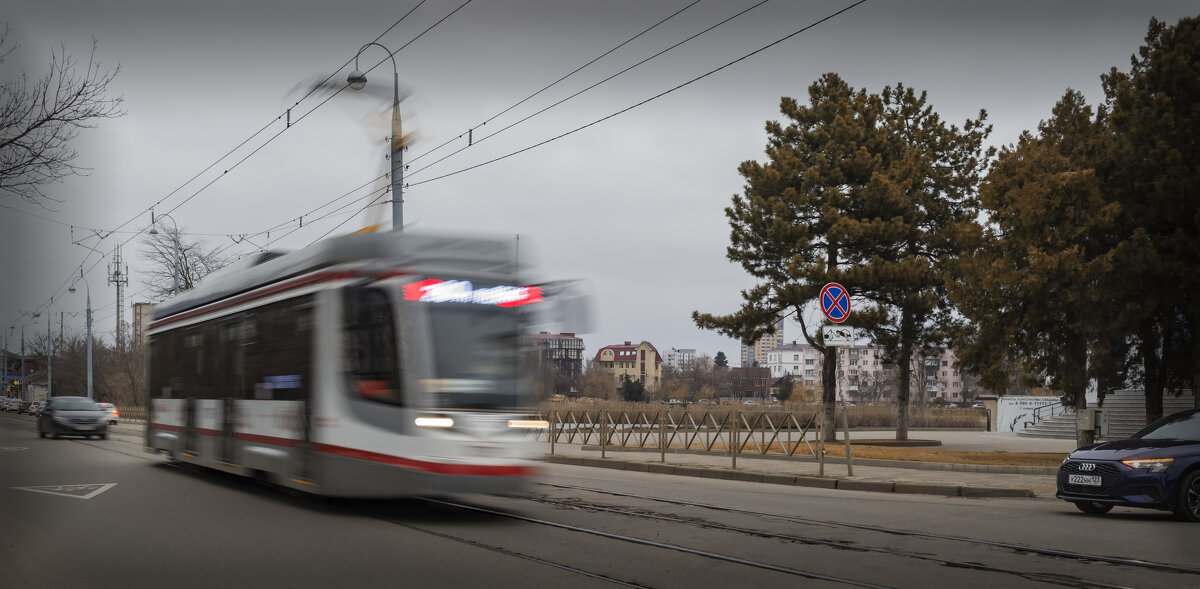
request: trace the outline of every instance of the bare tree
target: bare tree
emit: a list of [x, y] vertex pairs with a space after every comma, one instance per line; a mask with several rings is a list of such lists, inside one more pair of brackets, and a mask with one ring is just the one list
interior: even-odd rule
[[171, 296], [177, 283], [179, 292], [191, 289], [205, 277], [229, 264], [233, 258], [223, 254], [219, 248], [209, 246], [200, 240], [187, 238], [182, 228], [164, 226], [160, 224], [158, 233], [143, 241], [144, 247], [141, 253], [149, 262], [149, 268], [143, 271], [143, 280], [147, 287], [147, 293], [152, 300], [161, 300]]
[[[104, 70], [96, 59], [97, 42], [93, 41], [93, 47], [85, 68], [81, 67], [62, 44], [51, 55], [49, 71], [44, 76], [31, 80], [25, 70], [0, 83], [0, 202], [11, 195], [38, 205], [57, 200], [43, 192], [45, 186], [71, 175], [85, 175], [89, 170], [74, 164], [77, 154], [71, 144], [80, 129], [97, 127], [98, 120], [122, 116], [121, 97], [107, 97], [108, 87], [121, 68]], [[12, 28], [6, 26], [0, 37], [0, 67], [20, 48], [9, 42]]]

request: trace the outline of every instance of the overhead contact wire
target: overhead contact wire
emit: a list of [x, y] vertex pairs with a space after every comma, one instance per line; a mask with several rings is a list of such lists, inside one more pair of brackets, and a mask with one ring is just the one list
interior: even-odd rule
[[658, 99], [734, 65], [836, 17], [866, 2], [868, 0], [859, 0], [852, 4], [754, 51], [651, 97], [584, 125], [537, 143], [499, 157], [446, 174], [410, 184], [415, 186], [450, 177], [494, 163], [525, 152], [547, 144], [593, 126]]

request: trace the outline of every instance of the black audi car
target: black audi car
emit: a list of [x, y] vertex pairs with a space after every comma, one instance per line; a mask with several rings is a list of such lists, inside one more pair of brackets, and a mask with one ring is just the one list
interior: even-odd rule
[[103, 439], [107, 438], [108, 425], [105, 412], [91, 399], [83, 397], [62, 396], [49, 399], [38, 419], [37, 426], [39, 437], [51, 436], [57, 438], [63, 435], [93, 436]]
[[1060, 466], [1057, 478], [1057, 497], [1075, 504], [1081, 511], [1091, 514], [1105, 514], [1115, 506], [1139, 507], [1172, 511], [1183, 521], [1200, 522], [1200, 410], [1188, 410], [1165, 417], [1148, 426], [1128, 439], [1085, 446], [1072, 452]]

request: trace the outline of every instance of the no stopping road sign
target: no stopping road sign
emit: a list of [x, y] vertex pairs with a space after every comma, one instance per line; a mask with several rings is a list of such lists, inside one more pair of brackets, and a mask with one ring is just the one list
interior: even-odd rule
[[821, 308], [825, 316], [831, 321], [835, 323], [842, 323], [850, 316], [850, 301], [848, 291], [840, 284], [831, 282], [825, 285], [822, 289], [820, 297]]

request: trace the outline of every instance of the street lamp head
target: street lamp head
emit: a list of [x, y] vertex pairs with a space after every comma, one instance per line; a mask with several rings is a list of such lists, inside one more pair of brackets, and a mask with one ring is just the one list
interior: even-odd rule
[[151, 235], [156, 235], [159, 233], [156, 227], [152, 226], [149, 231], [148, 233]]
[[348, 75], [347, 81], [350, 87], [355, 90], [359, 90], [365, 87], [367, 80], [365, 74], [359, 70], [354, 70]]
[[74, 287], [69, 287], [68, 292], [72, 294], [76, 292], [76, 288]]

